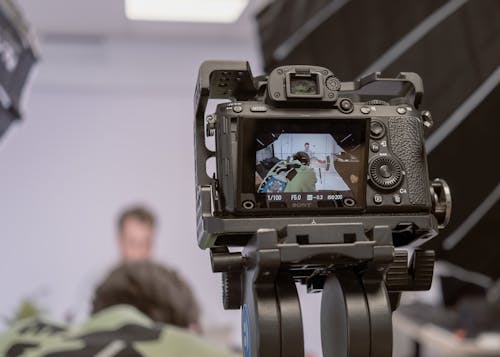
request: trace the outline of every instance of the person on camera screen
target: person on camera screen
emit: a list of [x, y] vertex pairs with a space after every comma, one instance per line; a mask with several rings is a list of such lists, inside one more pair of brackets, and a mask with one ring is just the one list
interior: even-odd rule
[[347, 181], [340, 175], [334, 162], [343, 161], [342, 156], [349, 156], [330, 134], [281, 133], [273, 135], [273, 141], [257, 152], [256, 175], [257, 193], [276, 193], [281, 192], [288, 193], [328, 191], [328, 190], [345, 191], [351, 190], [349, 181]]

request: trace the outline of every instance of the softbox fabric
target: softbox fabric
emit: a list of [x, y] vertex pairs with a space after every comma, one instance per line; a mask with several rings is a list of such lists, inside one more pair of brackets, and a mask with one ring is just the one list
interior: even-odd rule
[[350, 81], [370, 72], [381, 71], [384, 76], [393, 76], [402, 71], [419, 73], [424, 80], [425, 93], [422, 108], [431, 110], [435, 125], [426, 132], [431, 177], [445, 178], [452, 188], [453, 202], [452, 219], [448, 227], [425, 247], [436, 249], [439, 257], [470, 270], [483, 273], [495, 278], [500, 278], [500, 264], [497, 257], [499, 232], [495, 223], [500, 221], [500, 151], [497, 138], [500, 131], [500, 119], [496, 110], [500, 96], [500, 2], [496, 0], [479, 0], [475, 1], [457, 0], [416, 1], [410, 0], [337, 0], [329, 1], [277, 0], [272, 2], [259, 13], [257, 17], [266, 72], [283, 64], [308, 64], [329, 67], [342, 81]]
[[33, 42], [28, 28], [21, 14], [13, 2], [4, 0], [0, 2], [0, 138], [12, 122], [21, 117], [20, 104], [22, 92], [32, 68], [36, 61], [36, 57]]

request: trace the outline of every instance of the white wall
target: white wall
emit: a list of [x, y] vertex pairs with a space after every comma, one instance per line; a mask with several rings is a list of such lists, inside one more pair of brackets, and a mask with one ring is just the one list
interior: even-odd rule
[[[239, 339], [240, 316], [238, 311], [223, 311], [221, 301], [220, 276], [211, 273], [208, 252], [201, 250], [196, 246], [193, 147], [193, 91], [199, 64], [206, 59], [250, 59], [255, 74], [260, 73], [258, 46], [251, 32], [246, 40], [197, 40], [150, 42], [116, 40], [77, 43], [53, 41], [42, 43], [43, 57], [27, 101], [25, 120], [10, 130], [0, 142], [0, 281], [3, 287], [0, 297], [0, 316], [10, 316], [22, 298], [37, 294], [37, 299], [52, 317], [62, 319], [68, 310], [78, 308], [83, 312], [90, 298], [88, 291], [117, 258], [114, 242], [114, 225], [117, 212], [125, 205], [136, 202], [145, 202], [158, 213], [161, 223], [156, 250], [158, 260], [175, 267], [189, 280], [203, 306], [205, 327], [228, 324], [233, 327], [234, 341]], [[319, 352], [319, 295], [304, 297], [305, 331], [308, 350]]]
[[240, 42], [202, 41], [127, 42], [120, 40], [74, 44], [49, 42], [42, 45], [43, 60], [34, 79], [24, 121], [10, 130], [0, 142], [0, 279], [3, 288], [0, 297], [0, 316], [10, 316], [21, 299], [41, 290], [45, 290], [39, 300], [52, 316], [63, 318], [67, 310], [89, 298], [84, 293], [89, 284], [116, 260], [114, 240], [114, 225], [117, 212], [125, 205], [136, 202], [148, 203], [158, 214], [161, 222], [156, 250], [158, 259], [179, 269], [195, 288], [198, 298], [203, 304], [205, 321], [210, 325], [228, 321], [239, 327], [239, 312], [224, 312], [220, 302], [220, 277], [211, 273], [208, 254], [196, 246], [193, 147], [193, 92], [199, 64], [205, 59], [248, 59], [259, 69], [257, 46], [250, 33], [248, 40]]

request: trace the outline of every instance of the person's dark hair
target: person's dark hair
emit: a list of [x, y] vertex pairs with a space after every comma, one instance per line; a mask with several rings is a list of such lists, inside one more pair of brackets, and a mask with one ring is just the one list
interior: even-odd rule
[[135, 219], [154, 228], [156, 224], [156, 218], [153, 212], [147, 208], [142, 206], [134, 206], [125, 210], [120, 214], [118, 218], [117, 225], [118, 231], [122, 231], [126, 220], [129, 219]]
[[298, 160], [299, 161], [304, 165], [309, 165], [310, 163], [310, 159], [309, 155], [305, 152], [300, 151], [296, 153], [295, 153], [293, 157], [294, 160]]
[[305, 146], [306, 145], [311, 145], [307, 142], [303, 145]]
[[199, 319], [199, 307], [189, 286], [175, 271], [168, 269], [161, 265], [150, 261], [137, 261], [124, 263], [115, 268], [96, 289], [94, 297], [92, 310], [93, 314], [112, 306], [122, 304], [132, 305], [155, 321], [186, 328], [193, 324], [197, 324]]

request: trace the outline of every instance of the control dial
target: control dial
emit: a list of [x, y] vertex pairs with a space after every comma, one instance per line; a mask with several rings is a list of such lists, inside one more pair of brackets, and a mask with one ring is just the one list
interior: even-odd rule
[[368, 105], [381, 105], [388, 106], [389, 104], [388, 102], [378, 99], [373, 99], [365, 103]]
[[400, 163], [395, 159], [391, 157], [387, 156], [379, 156], [371, 161], [369, 168], [369, 172], [370, 178], [373, 184], [377, 187], [384, 190], [390, 190], [395, 188], [401, 183], [402, 179], [402, 167]]

